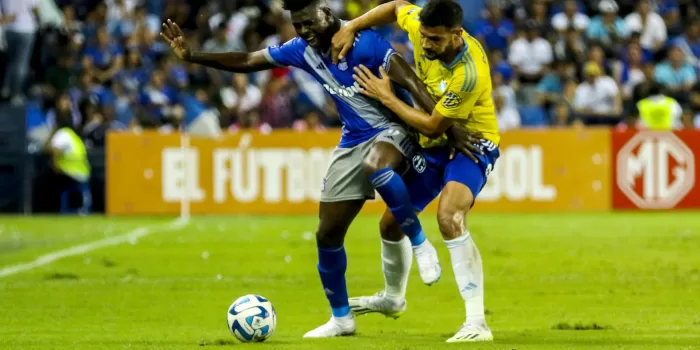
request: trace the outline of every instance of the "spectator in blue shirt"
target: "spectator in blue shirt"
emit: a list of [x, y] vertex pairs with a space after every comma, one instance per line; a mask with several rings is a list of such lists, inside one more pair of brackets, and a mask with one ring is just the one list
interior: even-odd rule
[[475, 26], [475, 35], [486, 48], [493, 50], [499, 50], [505, 55], [510, 42], [514, 36], [514, 29], [511, 21], [502, 17], [501, 9], [495, 5], [489, 5], [487, 18], [480, 20]]
[[140, 89], [149, 81], [149, 73], [146, 67], [144, 67], [139, 51], [135, 49], [131, 49], [127, 51], [124, 69], [117, 75], [117, 82], [123, 87], [125, 94], [134, 96], [139, 94]]
[[140, 99], [141, 105], [145, 107], [151, 114], [158, 117], [162, 120], [165, 120], [173, 115], [173, 111], [172, 107], [178, 103], [178, 94], [176, 90], [166, 84], [166, 76], [161, 70], [155, 70], [151, 76], [151, 83], [142, 90]]
[[673, 38], [683, 33], [683, 30], [685, 26], [681, 17], [680, 10], [677, 0], [656, 0], [656, 12], [663, 17], [667, 28], [668, 37]]
[[550, 105], [559, 102], [562, 98], [564, 90], [564, 83], [569, 78], [568, 71], [568, 66], [565, 61], [557, 60], [552, 64], [553, 71], [545, 75], [540, 81], [537, 86], [538, 98], [538, 102], [543, 105]]
[[612, 51], [620, 47], [629, 34], [623, 19], [617, 16], [618, 7], [615, 1], [611, 0], [602, 0], [599, 4], [600, 15], [595, 17], [591, 20], [587, 30], [587, 37], [591, 40], [597, 41], [605, 47], [606, 51]]
[[684, 52], [686, 59], [686, 63], [693, 65], [696, 69], [700, 69], [700, 22], [691, 22], [688, 26], [684, 35], [680, 36], [672, 41], [672, 45], [680, 48]]
[[123, 57], [122, 50], [116, 42], [111, 39], [106, 27], [102, 26], [97, 30], [97, 44], [88, 46], [83, 53], [83, 68], [91, 72], [99, 81], [103, 82], [110, 81], [119, 71], [122, 67], [123, 63]]
[[491, 50], [490, 55], [489, 62], [493, 72], [496, 72], [500, 74], [504, 82], [507, 84], [509, 83], [513, 76], [513, 69], [511, 66], [504, 58], [502, 51], [498, 50]]
[[685, 62], [685, 55], [679, 46], [672, 46], [669, 50], [668, 61], [657, 65], [655, 71], [655, 80], [659, 83], [664, 86], [668, 95], [674, 98], [683, 105], [689, 102], [689, 94], [693, 86], [697, 80], [695, 68]]

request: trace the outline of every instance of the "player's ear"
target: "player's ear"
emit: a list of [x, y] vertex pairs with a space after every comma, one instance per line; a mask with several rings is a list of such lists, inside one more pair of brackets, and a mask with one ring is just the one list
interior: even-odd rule
[[333, 14], [331, 9], [328, 7], [322, 7], [321, 10], [324, 14], [324, 18], [329, 24], [332, 20]]

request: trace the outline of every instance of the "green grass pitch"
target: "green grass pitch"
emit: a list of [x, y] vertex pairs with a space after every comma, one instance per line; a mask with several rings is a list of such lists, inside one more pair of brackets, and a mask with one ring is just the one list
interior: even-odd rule
[[[372, 314], [358, 318], [358, 334], [354, 337], [313, 341], [302, 340], [303, 333], [327, 321], [330, 315], [315, 268], [314, 217], [226, 217], [194, 218], [180, 229], [157, 231], [173, 219], [18, 217], [0, 217], [0, 269], [35, 260], [43, 255], [148, 227], [150, 236], [78, 254], [0, 278], [0, 348], [15, 349], [352, 349], [683, 349], [700, 348], [700, 213], [489, 215], [476, 213], [470, 219], [470, 226], [485, 263], [487, 318], [496, 340], [489, 344], [444, 344], [445, 340], [455, 332], [464, 320], [463, 304], [456, 289], [446, 248], [440, 241], [434, 216], [423, 215], [424, 226], [440, 252], [444, 276], [436, 286], [423, 286], [414, 265], [408, 289], [408, 311], [396, 321]], [[371, 294], [383, 288], [379, 252], [378, 217], [359, 217], [351, 228], [346, 242], [349, 258], [347, 277], [351, 296]], [[238, 344], [226, 329], [225, 312], [234, 299], [249, 292], [269, 297], [279, 314], [276, 332], [266, 343]]]

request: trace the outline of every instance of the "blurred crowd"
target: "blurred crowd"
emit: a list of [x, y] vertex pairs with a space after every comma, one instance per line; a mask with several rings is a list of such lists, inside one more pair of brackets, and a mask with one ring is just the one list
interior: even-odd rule
[[[69, 119], [91, 144], [101, 145], [107, 130], [158, 128], [165, 132], [185, 127], [208, 134], [237, 131], [243, 128], [317, 130], [341, 126], [337, 114], [323, 87], [305, 72], [290, 67], [252, 74], [234, 74], [184, 63], [173, 57], [158, 35], [163, 19], [170, 18], [184, 29], [192, 47], [212, 52], [251, 51], [290, 40], [296, 34], [279, 0], [0, 0], [0, 68], [4, 66], [0, 98], [14, 105], [27, 105], [31, 127], [51, 129], [57, 118]], [[664, 94], [677, 100], [682, 107], [685, 127], [700, 126], [700, 22], [698, 0], [486, 0], [478, 3], [482, 19], [465, 22], [465, 28], [482, 42], [490, 57], [496, 107], [501, 129], [579, 124], [590, 125], [619, 125], [628, 122], [635, 104], [660, 83]], [[361, 15], [382, 1], [368, 0], [330, 0], [331, 7], [345, 20]], [[412, 47], [405, 34], [394, 25], [378, 29], [407, 60], [412, 61]], [[477, 5], [463, 1], [470, 9]]]

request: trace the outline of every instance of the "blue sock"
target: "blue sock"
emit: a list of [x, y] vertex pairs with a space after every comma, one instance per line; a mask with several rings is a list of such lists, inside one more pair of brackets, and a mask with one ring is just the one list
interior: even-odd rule
[[347, 289], [346, 284], [345, 273], [347, 266], [347, 257], [344, 247], [318, 247], [318, 253], [319, 261], [317, 266], [325, 294], [331, 306], [333, 317], [339, 317], [347, 316], [350, 312]]
[[390, 168], [385, 168], [377, 171], [370, 176], [370, 180], [375, 188], [380, 194], [393, 214], [396, 220], [400, 223], [402, 230], [409, 238], [413, 246], [417, 246], [424, 242], [426, 238], [419, 220], [412, 204], [408, 190], [402, 178]]

